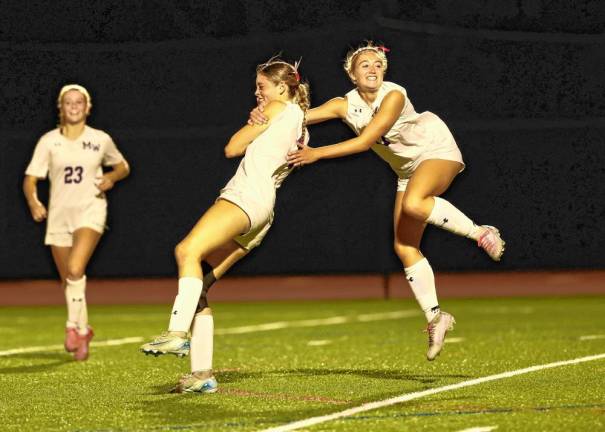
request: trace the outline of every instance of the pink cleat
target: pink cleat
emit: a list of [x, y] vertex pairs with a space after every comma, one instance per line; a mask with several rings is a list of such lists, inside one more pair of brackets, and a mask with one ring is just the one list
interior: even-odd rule
[[77, 349], [74, 353], [74, 359], [77, 361], [84, 361], [88, 359], [89, 353], [89, 345], [94, 335], [92, 327], [88, 326], [88, 331], [85, 335], [81, 335], [77, 334]]
[[478, 240], [478, 246], [482, 248], [494, 261], [500, 261], [505, 249], [505, 241], [501, 237], [498, 229], [492, 226], [487, 225], [483, 225], [484, 231], [481, 235]]
[[426, 331], [429, 336], [429, 348], [427, 352], [427, 359], [430, 361], [434, 360], [439, 354], [442, 349], [447, 332], [452, 330], [456, 321], [453, 316], [446, 312], [439, 312], [428, 325]]
[[67, 352], [76, 352], [78, 345], [78, 337], [77, 328], [73, 327], [65, 327], [65, 336], [64, 347]]

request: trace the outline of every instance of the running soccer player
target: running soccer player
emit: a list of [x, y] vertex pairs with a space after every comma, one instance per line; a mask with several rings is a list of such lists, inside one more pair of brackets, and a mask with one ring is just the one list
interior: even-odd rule
[[[308, 139], [305, 124], [305, 113], [309, 106], [309, 85], [301, 82], [297, 64], [292, 65], [275, 58], [257, 67], [255, 95], [258, 103], [264, 105], [268, 122], [263, 125], [246, 125], [233, 135], [225, 148], [225, 155], [229, 158], [244, 156], [234, 176], [221, 191], [216, 201], [203, 215], [187, 236], [176, 246], [175, 255], [179, 272], [178, 291], [170, 317], [168, 331], [152, 341], [141, 346], [143, 353], [157, 355], [170, 353], [179, 356], [191, 353], [191, 373], [183, 375], [173, 392], [215, 393], [217, 384], [212, 368], [214, 321], [206, 296], [209, 286], [233, 265], [261, 243], [273, 222], [276, 191], [293, 168], [286, 162], [287, 154], [305, 144]], [[187, 338], [191, 330], [191, 341]]]
[[[23, 189], [33, 219], [37, 222], [47, 219], [45, 244], [49, 246], [64, 289], [68, 315], [65, 331], [65, 349], [72, 354], [77, 361], [85, 361], [89, 355], [89, 345], [94, 333], [89, 325], [86, 298], [86, 267], [104, 231], [107, 212], [106, 192], [129, 174], [129, 166], [109, 135], [85, 124], [92, 106], [90, 94], [83, 86], [71, 84], [61, 88], [57, 101], [59, 112], [59, 126], [41, 137], [36, 145], [33, 156], [26, 170]], [[50, 184], [49, 211], [37, 198], [37, 182], [48, 177]], [[113, 167], [104, 174], [102, 166]]]

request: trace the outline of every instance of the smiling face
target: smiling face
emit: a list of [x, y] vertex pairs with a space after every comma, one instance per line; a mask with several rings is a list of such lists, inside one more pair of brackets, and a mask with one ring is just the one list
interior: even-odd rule
[[350, 78], [360, 90], [371, 91], [377, 91], [383, 83], [384, 73], [384, 65], [382, 59], [373, 51], [369, 50], [367, 51], [363, 51], [355, 57], [352, 69], [350, 73]]
[[[263, 104], [265, 105], [272, 101], [277, 100], [287, 100], [287, 94], [285, 85], [282, 83], [275, 84], [266, 76], [262, 73], [258, 73], [256, 79], [256, 87], [255, 94], [258, 104]], [[286, 93], [286, 98], [284, 98], [284, 93]]]
[[61, 99], [60, 107], [60, 111], [62, 123], [75, 125], [74, 124], [85, 122], [86, 118], [89, 114], [90, 108], [87, 102], [86, 96], [77, 90], [70, 90], [65, 93]]

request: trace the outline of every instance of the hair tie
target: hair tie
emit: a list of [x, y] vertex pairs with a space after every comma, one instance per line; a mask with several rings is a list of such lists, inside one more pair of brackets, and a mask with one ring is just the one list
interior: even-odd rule
[[381, 51], [385, 53], [391, 52], [390, 51], [390, 49], [382, 45], [378, 46], [376, 48]]

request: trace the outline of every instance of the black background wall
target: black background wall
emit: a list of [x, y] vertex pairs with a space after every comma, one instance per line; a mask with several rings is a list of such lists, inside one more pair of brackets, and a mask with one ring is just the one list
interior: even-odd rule
[[[239, 161], [224, 159], [222, 150], [229, 137], [244, 123], [253, 104], [254, 66], [281, 51], [289, 61], [302, 57], [301, 75], [311, 83], [314, 105], [345, 93], [351, 87], [340, 65], [347, 50], [367, 38], [380, 41], [390, 48], [388, 79], [404, 85], [417, 109], [436, 112], [451, 126], [468, 166], [445, 196], [477, 222], [499, 226], [508, 244], [503, 263], [493, 264], [470, 241], [429, 227], [422, 246], [436, 270], [483, 270], [586, 268], [605, 268], [603, 255], [605, 207], [605, 9], [599, 1], [410, 1], [219, 1], [1, 2], [0, 40], [0, 278], [51, 277], [55, 275], [49, 252], [43, 245], [44, 226], [33, 223], [20, 190], [24, 172], [38, 137], [56, 124], [55, 96], [62, 85], [76, 81], [92, 92], [94, 107], [89, 123], [110, 133], [132, 166], [132, 175], [110, 193], [109, 228], [87, 272], [95, 276], [162, 276], [174, 274], [173, 246], [186, 234], [234, 172]], [[275, 224], [262, 246], [234, 269], [234, 275], [389, 272], [401, 269], [392, 249], [392, 209], [396, 178], [375, 155], [368, 153], [337, 160], [323, 161], [295, 172], [279, 191]], [[311, 127], [311, 145], [329, 144], [352, 135], [344, 125], [336, 122]], [[44, 198], [47, 185], [39, 187]]]

